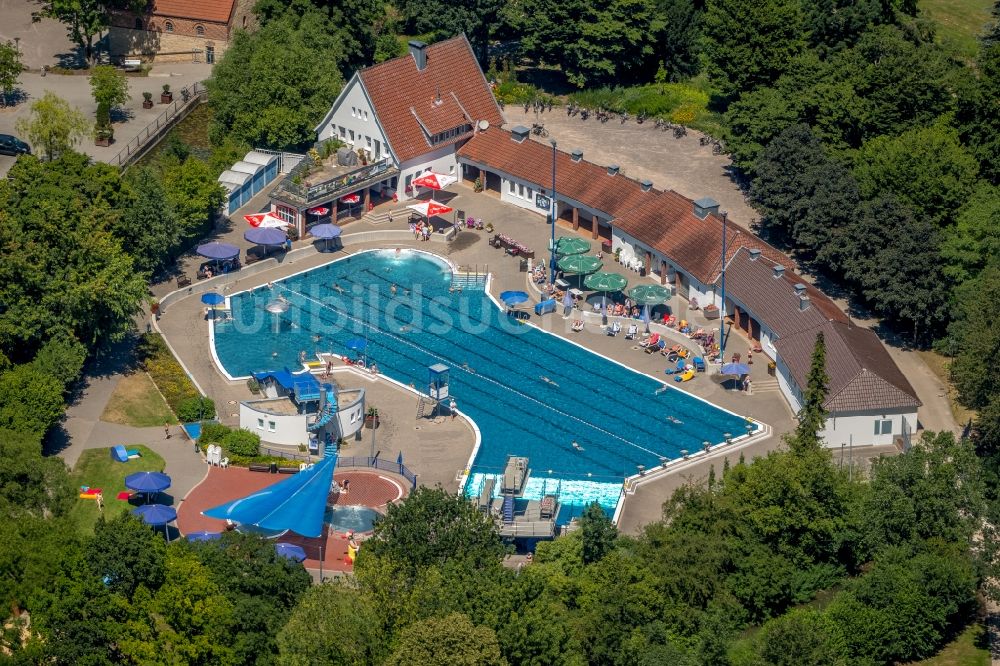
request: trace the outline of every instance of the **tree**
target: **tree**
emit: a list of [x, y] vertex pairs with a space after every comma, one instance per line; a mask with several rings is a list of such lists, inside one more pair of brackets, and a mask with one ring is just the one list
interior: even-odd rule
[[663, 64], [669, 75], [670, 80], [682, 80], [698, 73], [699, 65], [700, 42], [702, 36], [703, 4], [694, 0], [665, 0], [661, 3], [664, 23], [663, 35], [661, 43]]
[[955, 293], [956, 306], [953, 314], [954, 318], [948, 329], [949, 339], [957, 350], [950, 367], [951, 378], [958, 392], [961, 403], [973, 409], [984, 409], [1000, 392], [1000, 378], [985, 361], [1000, 353], [1000, 332], [992, 323], [992, 310], [990, 306], [1000, 297], [1000, 261], [992, 260], [978, 277], [960, 286]]
[[473, 568], [495, 566], [503, 556], [504, 550], [495, 525], [489, 517], [480, 512], [461, 495], [453, 495], [440, 488], [430, 488], [421, 486], [412, 492], [402, 503], [389, 505], [386, 515], [375, 524], [373, 536], [365, 544], [358, 561], [358, 568], [363, 569], [367, 557], [385, 557], [402, 571], [404, 576], [411, 577], [419, 569], [433, 565], [441, 565], [451, 560], [460, 561]]
[[829, 377], [827, 373], [826, 350], [823, 332], [817, 332], [807, 379], [807, 384], [803, 399], [803, 404], [798, 414], [799, 423], [794, 437], [790, 442], [793, 451], [818, 450], [821, 446], [819, 434], [825, 428], [827, 415], [824, 405], [827, 395]]
[[17, 131], [28, 139], [32, 146], [42, 149], [46, 158], [51, 160], [61, 154], [70, 150], [81, 140], [90, 134], [91, 126], [82, 113], [63, 99], [48, 91], [42, 97], [31, 104], [30, 116], [17, 119], [15, 124]]
[[377, 615], [370, 599], [357, 590], [340, 584], [327, 583], [311, 587], [295, 607], [277, 638], [279, 649], [279, 663], [285, 666], [307, 666], [320, 663], [350, 664], [381, 663], [385, 655], [386, 644], [379, 630]]
[[744, 2], [740, 0], [709, 0], [706, 4], [704, 23], [705, 42], [704, 51], [710, 65], [709, 73], [721, 90], [733, 97], [773, 83], [786, 69], [789, 63], [804, 47], [803, 14], [799, 0], [766, 0], [759, 2]]
[[210, 103], [214, 112], [210, 132], [213, 143], [220, 144], [227, 137], [256, 146], [280, 149], [305, 145], [313, 139], [314, 129], [340, 91], [343, 81], [338, 67], [346, 60], [338, 32], [324, 30], [325, 22], [315, 21], [312, 13], [301, 18], [289, 13], [266, 24], [253, 35], [241, 31], [237, 32], [221, 60], [215, 65], [212, 76], [206, 83], [210, 93]]
[[0, 428], [42, 437], [61, 417], [63, 412], [63, 386], [60, 380], [53, 376], [39, 371], [30, 365], [21, 365], [0, 374]]
[[89, 560], [89, 565], [93, 573], [107, 585], [109, 589], [130, 598], [140, 586], [152, 591], [157, 590], [166, 578], [166, 544], [163, 538], [134, 516], [124, 512], [108, 522], [101, 516], [94, 528], [94, 534], [88, 541], [87, 547], [92, 556]]
[[122, 71], [110, 65], [98, 65], [91, 70], [90, 84], [95, 102], [99, 109], [103, 106], [111, 110], [126, 103], [129, 98], [129, 88], [128, 79]]
[[0, 98], [5, 107], [7, 105], [9, 96], [12, 94], [19, 81], [23, 66], [20, 53], [16, 45], [12, 42], [0, 42]]
[[589, 564], [600, 560], [613, 549], [617, 535], [617, 530], [604, 510], [598, 503], [594, 502], [585, 509], [581, 517], [580, 524], [583, 542], [582, 547], [582, 556], [584, 564]]
[[404, 0], [398, 4], [405, 24], [410, 30], [409, 34], [427, 35], [430, 40], [435, 41], [449, 38], [462, 33], [466, 34], [480, 63], [484, 66], [488, 59], [488, 50], [491, 28], [497, 24], [504, 4], [503, 0], [471, 0], [461, 3], [448, 2], [447, 0], [428, 0], [424, 2], [417, 0]]
[[730, 663], [735, 666], [846, 666], [850, 663], [846, 643], [840, 629], [827, 614], [814, 610], [794, 610], [787, 614], [766, 622], [752, 639], [736, 645], [730, 655]]
[[42, 457], [39, 434], [19, 432], [11, 430], [0, 430], [0, 503], [6, 512], [17, 513], [26, 512], [39, 518], [65, 515], [73, 505], [76, 495], [64, 462], [58, 457]]
[[385, 662], [385, 666], [408, 666], [412, 664], [444, 663], [459, 666], [504, 666], [508, 663], [501, 656], [496, 634], [491, 628], [474, 626], [466, 615], [454, 613], [445, 617], [428, 619], [413, 624], [402, 631], [392, 653]]
[[853, 46], [861, 35], [875, 25], [896, 23], [896, 13], [890, 3], [884, 3], [877, 0], [806, 0], [802, 3], [805, 14], [805, 26], [810, 44], [824, 54]]
[[173, 213], [181, 241], [196, 239], [208, 232], [225, 200], [226, 193], [207, 165], [201, 159], [189, 158], [182, 163], [165, 166], [162, 171], [162, 182], [168, 207]]
[[958, 210], [954, 229], [946, 233], [942, 241], [941, 254], [945, 264], [943, 271], [945, 276], [955, 285], [959, 285], [977, 276], [990, 261], [1000, 257], [1000, 188], [981, 180], [966, 203]]
[[85, 57], [88, 62], [93, 62], [95, 56], [93, 48], [94, 37], [109, 28], [111, 11], [118, 10], [142, 9], [146, 4], [144, 0], [47, 0], [43, 5], [40, 14], [58, 20], [66, 25], [69, 36], [75, 44], [83, 48]]
[[162, 181], [150, 167], [136, 167], [127, 172], [125, 181], [131, 195], [131, 201], [115, 224], [115, 230], [122, 243], [123, 249], [133, 257], [137, 270], [149, 275], [162, 268], [171, 260], [178, 248], [181, 231]]

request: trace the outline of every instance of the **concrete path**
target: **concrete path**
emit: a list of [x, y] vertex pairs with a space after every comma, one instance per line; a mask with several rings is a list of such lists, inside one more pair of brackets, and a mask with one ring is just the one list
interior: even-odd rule
[[130, 370], [133, 356], [133, 344], [127, 343], [115, 347], [88, 367], [75, 399], [67, 409], [64, 421], [49, 438], [46, 444], [46, 453], [57, 454], [72, 468], [84, 450], [119, 445], [143, 444], [159, 454], [165, 460], [165, 472], [171, 476], [172, 484], [169, 494], [175, 498], [175, 505], [206, 475], [206, 467], [201, 456], [184, 436], [179, 427], [172, 427], [170, 439], [165, 438], [163, 427], [140, 428], [104, 422], [100, 418], [123, 373]]

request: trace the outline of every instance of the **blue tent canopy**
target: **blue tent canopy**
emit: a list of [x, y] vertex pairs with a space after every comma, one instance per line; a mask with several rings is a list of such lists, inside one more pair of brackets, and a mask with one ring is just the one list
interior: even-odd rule
[[287, 367], [278, 371], [266, 371], [253, 373], [253, 377], [260, 382], [270, 378], [276, 382], [283, 388], [293, 394], [298, 401], [318, 400], [320, 396], [320, 384], [308, 371], [294, 375]]
[[287, 478], [248, 496], [214, 507], [203, 512], [205, 516], [232, 521], [242, 525], [250, 525], [270, 530], [289, 530], [306, 537], [319, 537], [322, 533], [327, 499], [333, 478], [336, 455], [325, 457], [318, 463]]
[[166, 505], [156, 504], [147, 504], [138, 507], [130, 512], [134, 515], [141, 517], [146, 524], [153, 526], [160, 526], [176, 520], [177, 514], [175, 509]]
[[203, 531], [196, 531], [186, 535], [187, 541], [212, 541], [221, 539], [221, 533], [217, 532]]

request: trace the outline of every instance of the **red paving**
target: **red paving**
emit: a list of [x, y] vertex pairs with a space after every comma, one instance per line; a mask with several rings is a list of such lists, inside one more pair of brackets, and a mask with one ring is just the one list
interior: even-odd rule
[[[182, 534], [197, 531], [221, 531], [225, 529], [225, 521], [203, 516], [202, 511], [217, 505], [245, 496], [288, 477], [259, 472], [252, 472], [244, 468], [212, 468], [204, 481], [192, 490], [179, 506], [177, 525]], [[377, 473], [365, 471], [349, 471], [335, 474], [335, 480], [342, 485], [346, 479], [350, 481], [348, 494], [338, 494], [333, 502], [337, 505], [361, 505], [383, 510], [386, 504], [406, 495], [404, 484]], [[347, 540], [345, 534], [327, 530], [323, 537], [307, 538], [290, 533], [278, 539], [283, 542], [299, 544], [306, 551], [308, 558], [304, 563], [306, 567], [316, 569], [320, 568], [319, 557], [323, 552], [323, 567], [325, 571], [350, 571], [354, 567], [347, 559]]]

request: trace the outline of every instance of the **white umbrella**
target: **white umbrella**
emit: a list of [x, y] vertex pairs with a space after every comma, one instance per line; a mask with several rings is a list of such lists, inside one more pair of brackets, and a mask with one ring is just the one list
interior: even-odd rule
[[271, 212], [244, 215], [245, 220], [253, 227], [258, 228], [278, 228], [282, 229], [290, 225], [289, 223]]

